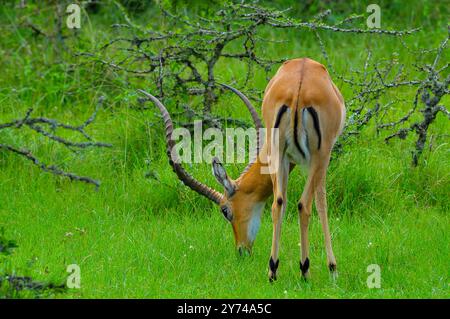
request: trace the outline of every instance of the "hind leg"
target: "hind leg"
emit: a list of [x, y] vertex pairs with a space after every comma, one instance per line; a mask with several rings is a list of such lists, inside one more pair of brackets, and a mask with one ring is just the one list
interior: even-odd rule
[[312, 208], [312, 202], [314, 190], [314, 182], [315, 170], [310, 170], [305, 187], [300, 200], [298, 203], [298, 209], [300, 226], [301, 240], [301, 254], [300, 269], [303, 277], [308, 279], [309, 275], [309, 250], [308, 229]]
[[336, 275], [336, 260], [332, 249], [332, 245], [329, 227], [328, 222], [327, 210], [326, 189], [325, 183], [326, 177], [326, 170], [324, 169], [319, 171], [316, 177], [316, 181], [317, 185], [315, 191], [315, 202], [319, 217], [320, 218], [324, 235], [325, 246], [327, 258], [327, 262], [329, 269], [333, 275]]

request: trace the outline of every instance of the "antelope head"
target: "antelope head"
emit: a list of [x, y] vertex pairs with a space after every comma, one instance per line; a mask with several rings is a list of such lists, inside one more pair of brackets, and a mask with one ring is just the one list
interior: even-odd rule
[[[232, 226], [236, 247], [240, 254], [246, 253], [250, 253], [255, 238], [259, 228], [260, 220], [266, 198], [271, 194], [271, 181], [269, 175], [261, 176], [260, 169], [260, 163], [258, 158], [250, 162], [239, 177], [235, 180], [230, 178], [222, 164], [216, 157], [212, 162], [212, 170], [213, 174], [217, 180], [223, 187], [223, 193], [219, 192], [195, 179], [182, 167], [181, 162], [177, 155], [173, 150], [176, 142], [172, 139], [173, 127], [173, 123], [169, 113], [164, 105], [154, 96], [142, 90], [138, 91], [143, 94], [157, 106], [162, 115], [165, 126], [167, 153], [169, 158], [169, 162], [179, 179], [187, 186], [196, 192], [212, 201], [219, 206], [221, 212], [225, 218]], [[260, 140], [260, 131], [262, 127], [261, 121], [255, 109], [245, 95], [236, 89], [230, 86], [221, 84], [226, 88], [237, 94], [249, 110], [256, 127], [257, 133], [257, 154], [259, 154]]]

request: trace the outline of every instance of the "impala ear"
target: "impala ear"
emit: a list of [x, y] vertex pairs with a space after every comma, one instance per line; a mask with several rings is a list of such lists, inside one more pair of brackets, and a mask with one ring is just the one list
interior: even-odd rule
[[235, 190], [235, 184], [228, 176], [225, 169], [222, 164], [217, 157], [214, 157], [212, 161], [213, 174], [217, 180], [218, 182], [224, 186], [227, 197], [231, 197], [234, 194]]

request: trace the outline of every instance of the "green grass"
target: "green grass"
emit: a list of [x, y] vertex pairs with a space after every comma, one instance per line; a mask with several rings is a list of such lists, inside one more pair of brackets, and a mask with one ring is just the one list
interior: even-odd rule
[[[183, 190], [179, 199], [175, 191], [145, 180], [141, 176], [127, 177], [128, 184], [116, 186], [116, 181], [126, 178], [110, 173], [99, 192], [78, 184], [57, 183], [52, 176], [43, 175], [32, 168], [16, 173], [21, 167], [20, 163], [9, 165], [2, 175], [2, 199], [0, 209], [1, 219], [9, 237], [16, 239], [20, 246], [13, 256], [14, 265], [20, 269], [26, 266], [31, 276], [44, 280], [64, 278], [66, 266], [75, 262], [81, 267], [82, 289], [69, 292], [65, 297], [247, 297], [303, 298], [354, 297], [448, 297], [448, 255], [449, 231], [448, 200], [443, 193], [438, 204], [429, 202], [429, 198], [420, 198], [426, 190], [405, 190], [403, 185], [409, 177], [399, 165], [381, 179], [376, 179], [376, 172], [386, 169], [386, 162], [399, 160], [392, 156], [376, 155], [362, 169], [359, 164], [367, 157], [364, 150], [356, 150], [354, 154], [344, 157], [330, 175], [330, 196], [333, 202], [343, 201], [330, 206], [332, 236], [339, 267], [339, 278], [335, 283], [329, 277], [325, 262], [322, 234], [317, 216], [313, 216], [310, 230], [311, 238], [311, 281], [304, 283], [299, 274], [299, 234], [296, 212], [291, 202], [283, 228], [278, 282], [272, 285], [267, 281], [266, 271], [271, 239], [270, 213], [267, 208], [253, 253], [249, 258], [238, 257], [234, 250], [231, 228], [215, 207]], [[368, 289], [366, 285], [367, 274], [366, 269], [369, 264], [379, 264], [382, 271], [382, 289]], [[436, 167], [421, 170], [420, 180], [431, 182], [430, 189], [443, 178], [435, 172]], [[300, 178], [294, 174], [291, 179], [290, 198], [295, 198], [301, 189]], [[156, 209], [153, 204], [154, 193], [167, 193], [161, 201], [174, 201], [166, 207], [161, 202]], [[341, 174], [344, 167], [356, 167], [354, 171]], [[172, 179], [171, 173], [167, 172], [165, 178]], [[193, 197], [192, 202], [187, 201], [185, 196]]]
[[[70, 64], [80, 62], [67, 51], [60, 58], [54, 53], [52, 41], [33, 37], [29, 29], [19, 26], [17, 11], [5, 7], [0, 13], [7, 26], [1, 39], [0, 120], [22, 117], [28, 107], [34, 106], [36, 113], [56, 117], [63, 121], [80, 123], [88, 117], [100, 95], [107, 95], [106, 105], [89, 131], [96, 139], [113, 143], [111, 150], [92, 150], [76, 155], [27, 131], [22, 136], [15, 131], [0, 131], [0, 141], [28, 147], [47, 162], [54, 162], [69, 170], [100, 179], [103, 183], [98, 191], [87, 185], [75, 183], [43, 173], [28, 162], [13, 155], [0, 152], [0, 228], [5, 226], [5, 237], [15, 240], [19, 246], [3, 267], [38, 280], [61, 282], [67, 275], [66, 266], [75, 263], [81, 267], [81, 288], [50, 296], [66, 298], [172, 297], [181, 298], [416, 298], [420, 297], [449, 298], [450, 152], [447, 138], [441, 136], [449, 132], [449, 121], [441, 115], [431, 130], [434, 144], [426, 150], [417, 168], [411, 168], [411, 149], [414, 139], [396, 140], [386, 145], [370, 126], [331, 164], [327, 178], [330, 224], [339, 273], [338, 281], [333, 281], [328, 274], [321, 227], [315, 212], [310, 227], [311, 280], [304, 283], [299, 274], [299, 230], [295, 205], [304, 185], [304, 176], [296, 169], [290, 176], [287, 215], [283, 224], [278, 282], [269, 285], [267, 273], [272, 227], [268, 202], [252, 256], [243, 259], [235, 253], [231, 228], [222, 216], [218, 208], [184, 187], [169, 168], [164, 149], [162, 125], [154, 113], [132, 110], [136, 89], [151, 86], [146, 79], [131, 79], [91, 64], [71, 68]], [[414, 58], [393, 39], [324, 34], [333, 66], [343, 73], [365, 61], [365, 46], [377, 47], [373, 54], [380, 57], [398, 52], [405, 63], [412, 63]], [[436, 46], [446, 34], [442, 17], [432, 15], [428, 17], [406, 16], [397, 22], [390, 18], [389, 26], [411, 27], [424, 24], [426, 30], [406, 40], [410, 46]], [[78, 37], [68, 39], [66, 44], [76, 51], [92, 49], [112, 34], [107, 26], [117, 19], [108, 12], [90, 16], [89, 28], [82, 29]], [[310, 34], [289, 32], [283, 50], [273, 43], [265, 48], [267, 54], [291, 57], [308, 55], [322, 61], [320, 51]], [[234, 97], [230, 102], [223, 100], [213, 112], [217, 114], [249, 118], [248, 113]], [[380, 264], [382, 285], [381, 289], [369, 289], [366, 284], [369, 264]], [[193, 175], [212, 186], [218, 187], [206, 163], [188, 168]], [[238, 76], [244, 66], [222, 64], [219, 70], [225, 82]], [[254, 83], [255, 88], [263, 89], [266, 83], [264, 74], [256, 72]], [[230, 175], [236, 176], [243, 165], [229, 165]], [[346, 85], [336, 80], [345, 97], [350, 91]], [[42, 13], [32, 17], [40, 24], [45, 18]], [[407, 104], [396, 106], [400, 115]], [[145, 177], [149, 171], [153, 177]]]

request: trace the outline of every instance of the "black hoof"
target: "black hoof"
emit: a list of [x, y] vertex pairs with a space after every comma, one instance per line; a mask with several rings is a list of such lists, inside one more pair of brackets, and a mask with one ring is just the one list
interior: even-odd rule
[[269, 280], [271, 283], [277, 279], [276, 276], [277, 269], [279, 264], [279, 260], [278, 259], [275, 263], [274, 261], [272, 257], [271, 257], [269, 261], [269, 267], [270, 271], [269, 276]]
[[308, 272], [310, 263], [309, 260], [309, 258], [306, 258], [304, 263], [302, 264], [300, 260], [300, 269], [302, 273], [303, 277]]
[[329, 267], [329, 271], [331, 272], [335, 272], [336, 270], [336, 264], [330, 263], [328, 267]]
[[275, 273], [271, 273], [269, 276], [269, 282], [272, 283], [277, 280], [276, 275]]

